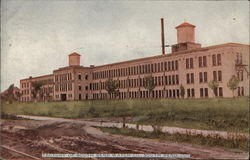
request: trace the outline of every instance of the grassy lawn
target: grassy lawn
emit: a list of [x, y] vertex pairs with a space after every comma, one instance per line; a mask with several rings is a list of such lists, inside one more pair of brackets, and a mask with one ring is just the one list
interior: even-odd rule
[[10, 114], [20, 114], [44, 116], [48, 116], [70, 118], [84, 118], [107, 117], [115, 117], [126, 116], [135, 117], [133, 123], [157, 125], [164, 125], [188, 128], [193, 128], [215, 130], [220, 130], [238, 132], [248, 132], [249, 116], [248, 98], [227, 98], [223, 99], [146, 99], [124, 100], [108, 100], [82, 101], [60, 102], [50, 102], [24, 103], [2, 104], [1, 111]]
[[189, 135], [175, 134], [171, 134], [159, 132], [150, 132], [140, 131], [132, 129], [122, 128], [123, 129], [113, 128], [100, 128], [103, 132], [107, 132], [112, 134], [125, 135], [130, 136], [143, 138], [158, 139], [164, 141], [168, 141], [182, 143], [194, 144], [210, 146], [214, 146], [226, 148], [237, 149], [248, 151], [248, 139], [238, 139], [236, 140], [232, 138], [233, 139], [223, 139], [219, 138], [205, 137], [201, 135]]

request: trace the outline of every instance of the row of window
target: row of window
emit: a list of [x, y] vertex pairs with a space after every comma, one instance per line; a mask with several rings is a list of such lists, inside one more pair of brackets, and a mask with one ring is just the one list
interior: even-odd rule
[[53, 87], [44, 87], [46, 88], [41, 88], [41, 91], [44, 93], [52, 93], [53, 91]]
[[29, 93], [29, 89], [25, 89], [27, 90], [22, 90], [21, 93], [23, 95], [28, 95]]
[[26, 83], [21, 83], [21, 88], [26, 88], [27, 87], [28, 89], [29, 85], [29, 82], [24, 82]]
[[[73, 95], [72, 94], [68, 94], [67, 98], [70, 99], [72, 99]], [[60, 95], [55, 95], [55, 98], [58, 99], [60, 98]]]
[[63, 74], [55, 75], [55, 82], [61, 82], [65, 81], [72, 80], [72, 73], [67, 73]]
[[[53, 87], [47, 87], [49, 88], [45, 87], [47, 88], [42, 88], [40, 89], [42, 93], [52, 93], [53, 91]], [[20, 92], [24, 95], [29, 95], [30, 92], [29, 89], [25, 89], [27, 90], [23, 90]]]
[[[116, 95], [112, 94], [113, 95], [108, 95], [108, 93], [94, 93], [93, 95], [93, 99], [106, 99], [110, 97], [112, 99], [117, 98], [121, 99], [128, 98], [151, 98], [149, 97], [156, 98], [178, 98], [182, 95], [180, 95], [180, 90], [178, 89], [170, 89], [168, 90], [155, 90], [150, 93], [149, 91], [134, 91], [124, 92], [120, 92]], [[190, 98], [194, 98], [195, 96], [195, 89], [193, 88], [188, 88], [187, 90], [186, 88], [187, 97]], [[201, 98], [208, 97], [208, 88], [200, 88], [200, 96]], [[216, 92], [216, 96], [224, 97], [223, 96], [223, 91], [222, 87], [219, 87]], [[241, 94], [237, 96], [245, 96]]]
[[97, 79], [108, 78], [124, 76], [134, 75], [152, 73], [156, 72], [169, 71], [174, 71], [178, 70], [178, 61], [176, 60], [174, 61], [162, 62], [160, 63], [148, 64], [136, 66], [125, 68], [116, 69], [103, 71], [98, 72], [94, 72], [93, 75], [92, 74], [94, 80]]
[[[53, 84], [53, 79], [43, 79], [45, 80], [33, 81], [34, 82], [38, 82], [44, 84]], [[25, 83], [21, 83], [21, 88], [26, 88], [30, 87], [30, 82], [23, 82]]]
[[72, 83], [66, 83], [62, 84], [56, 84], [55, 86], [55, 90], [56, 92], [61, 91], [72, 91]]
[[178, 89], [170, 89], [168, 90], [164, 90], [166, 91], [160, 90], [155, 90], [150, 93], [149, 91], [136, 91], [124, 92], [120, 92], [116, 95], [112, 94], [113, 95], [108, 95], [108, 93], [94, 93], [93, 95], [93, 99], [108, 99], [110, 97], [112, 99], [117, 98], [121, 99], [130, 98], [151, 98], [149, 97], [156, 98], [179, 98], [180, 96], [180, 90]]
[[[166, 76], [163, 76], [153, 77], [155, 85], [157, 86], [168, 85], [178, 85], [179, 83], [179, 76], [177, 75], [170, 75]], [[118, 88], [128, 88], [143, 87], [145, 84], [145, 79], [143, 78], [137, 78], [139, 79], [134, 79], [118, 80]], [[100, 82], [98, 83], [91, 83], [90, 86], [90, 90], [96, 90], [105, 89], [105, 82]]]
[[22, 96], [21, 101], [30, 101], [30, 98], [28, 97], [23, 97]]

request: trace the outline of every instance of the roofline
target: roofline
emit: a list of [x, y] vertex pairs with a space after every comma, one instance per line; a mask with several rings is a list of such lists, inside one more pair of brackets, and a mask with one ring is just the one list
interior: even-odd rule
[[250, 45], [237, 43], [226, 43], [222, 44], [216, 45], [205, 47], [194, 49], [182, 51], [172, 53], [168, 53], [164, 55], [159, 55], [153, 56], [142, 58], [135, 59], [119, 62], [107, 64], [102, 65], [98, 66], [94, 66], [93, 68], [100, 68], [102, 67], [115, 65], [120, 64], [131, 62], [137, 61], [150, 59], [155, 58], [165, 57], [170, 56], [168, 57], [172, 56], [176, 56], [182, 54], [188, 53], [191, 52], [195, 52], [209, 49], [221, 47], [226, 46], [236, 46], [234, 45], [241, 46], [246, 46], [250, 47]]
[[[33, 79], [34, 79], [46, 77], [53, 76], [53, 74], [48, 74], [50, 75], [46, 75], [35, 77], [30, 78]], [[19, 81], [27, 80], [31, 79], [29, 78], [24, 78], [26, 79], [22, 79]]]
[[74, 65], [76, 66], [69, 66], [63, 67], [53, 70], [53, 72], [54, 72], [66, 69], [80, 68], [91, 68], [89, 67], [80, 66]]
[[175, 27], [177, 29], [183, 27], [194, 27], [195, 29], [196, 26], [187, 22], [185, 22]]

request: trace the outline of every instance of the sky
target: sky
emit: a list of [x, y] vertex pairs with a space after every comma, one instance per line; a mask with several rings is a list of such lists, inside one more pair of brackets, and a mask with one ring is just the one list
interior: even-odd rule
[[[165, 38], [166, 44], [171, 45], [176, 44], [176, 26], [186, 21], [196, 26], [196, 42], [206, 46], [232, 42], [237, 43], [249, 44], [249, 1], [243, 1], [149, 1], [151, 0], [143, 1], [98, 1], [70, 0], [1, 0], [1, 91], [5, 90], [10, 84], [14, 84], [19, 87], [19, 80], [33, 76], [52, 74], [55, 69], [68, 65], [68, 54], [75, 52], [81, 54], [81, 65], [85, 66], [106, 64], [161, 54], [161, 41], [160, 18], [164, 18], [165, 22]], [[170, 53], [169, 47], [166, 53]]]

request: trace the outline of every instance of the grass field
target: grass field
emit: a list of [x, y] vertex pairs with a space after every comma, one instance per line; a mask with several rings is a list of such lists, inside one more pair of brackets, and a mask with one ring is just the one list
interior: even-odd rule
[[70, 118], [82, 118], [105, 117], [115, 117], [128, 116], [135, 117], [133, 123], [159, 125], [164, 125], [191, 128], [232, 131], [237, 132], [248, 132], [249, 116], [248, 98], [228, 98], [223, 99], [147, 99], [125, 100], [108, 100], [82, 101], [60, 102], [50, 102], [24, 103], [2, 104], [1, 111], [10, 114], [20, 114], [44, 116], [48, 116]]
[[245, 150], [243, 151], [248, 151], [248, 139], [237, 139], [237, 140], [233, 138], [229, 139], [214, 138], [210, 137], [205, 137], [201, 135], [191, 135], [185, 134], [187, 135], [179, 134], [171, 134], [159, 132], [148, 132], [125, 128], [120, 129], [116, 128], [100, 128], [103, 132], [107, 132], [113, 134], [124, 135], [136, 137], [146, 138], [157, 139], [165, 141], [194, 144], [210, 146], [214, 146], [227, 148]]

